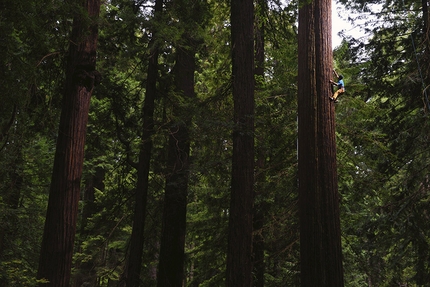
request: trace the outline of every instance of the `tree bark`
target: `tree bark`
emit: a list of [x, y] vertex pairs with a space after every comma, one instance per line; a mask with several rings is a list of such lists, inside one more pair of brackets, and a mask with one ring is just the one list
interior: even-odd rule
[[86, 27], [83, 15], [77, 15], [74, 19], [68, 57], [68, 64], [66, 72], [66, 81], [58, 136], [47, 212], [41, 249], [37, 279], [48, 279], [49, 283], [40, 283], [39, 286], [51, 286], [56, 287], [69, 286], [73, 250], [80, 193], [80, 187], [83, 165], [85, 140], [90, 100], [94, 86], [100, 78], [98, 72], [95, 71], [98, 30], [96, 21], [100, 10], [100, 0], [87, 0], [82, 3], [84, 9], [92, 20], [91, 27]]
[[[191, 122], [191, 116], [190, 112], [186, 107], [178, 105], [174, 107], [175, 121], [170, 129], [168, 149], [168, 169], [169, 173], [166, 179], [162, 234], [160, 249], [160, 256], [157, 283], [157, 287], [182, 286], [184, 278], [184, 254], [185, 238], [186, 218], [187, 196], [189, 173], [189, 162], [190, 142], [189, 129]], [[175, 82], [175, 92], [183, 97], [185, 101], [191, 103], [194, 95], [195, 52], [191, 41], [188, 47], [177, 47], [176, 63], [174, 68]]]
[[[156, 31], [153, 31], [150, 43], [150, 53], [147, 76], [145, 100], [142, 112], [143, 116], [143, 125], [142, 140], [139, 157], [137, 187], [135, 198], [135, 204], [133, 226], [130, 243], [126, 281], [126, 287], [136, 287], [140, 286], [140, 276], [142, 261], [144, 238], [144, 228], [147, 209], [147, 202], [149, 179], [150, 164], [152, 148], [152, 136], [154, 132], [154, 105], [157, 94], [156, 83], [157, 85], [158, 63], [158, 59], [159, 51], [156, 45]], [[156, 22], [162, 12], [163, 4], [163, 0], [156, 0], [154, 11], [154, 17]]]
[[301, 286], [325, 286], [335, 287], [344, 285], [342, 263], [338, 189], [337, 180], [334, 105], [328, 98], [331, 94], [329, 82], [332, 70], [331, 25], [331, 0], [301, 1], [299, 13], [299, 55], [298, 126], [299, 198], [301, 269]]
[[252, 247], [254, 184], [254, 57], [254, 37], [253, 28], [254, 12], [252, 0], [231, 1], [231, 25], [233, 90], [234, 112], [233, 149], [232, 168], [231, 195], [229, 215], [226, 281], [226, 286], [237, 287], [247, 287], [252, 286]]

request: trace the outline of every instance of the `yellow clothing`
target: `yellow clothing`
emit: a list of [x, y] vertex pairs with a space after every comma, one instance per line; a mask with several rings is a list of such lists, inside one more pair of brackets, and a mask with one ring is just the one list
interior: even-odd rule
[[333, 95], [333, 100], [336, 100], [338, 96], [344, 93], [345, 92], [344, 88], [339, 88]]

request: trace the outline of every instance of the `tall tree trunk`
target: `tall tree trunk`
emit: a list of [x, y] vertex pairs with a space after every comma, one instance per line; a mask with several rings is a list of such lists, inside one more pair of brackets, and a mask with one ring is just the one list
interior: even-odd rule
[[231, 26], [232, 48], [232, 65], [234, 112], [233, 150], [232, 167], [231, 196], [229, 215], [226, 286], [235, 287], [247, 287], [252, 286], [252, 246], [254, 186], [254, 63], [253, 0], [236, 0], [231, 2]]
[[[142, 261], [144, 237], [144, 229], [147, 207], [147, 198], [148, 192], [150, 164], [152, 148], [152, 136], [154, 132], [154, 105], [157, 94], [156, 86], [158, 70], [158, 59], [159, 51], [156, 45], [156, 31], [153, 31], [150, 43], [150, 52], [147, 76], [145, 100], [143, 108], [143, 125], [142, 140], [139, 157], [137, 187], [135, 198], [135, 204], [133, 226], [130, 243], [126, 281], [126, 287], [136, 287], [140, 286], [140, 276]], [[163, 0], [156, 0], [154, 11], [154, 17], [156, 22], [162, 12], [163, 4]]]
[[[174, 107], [175, 121], [170, 129], [168, 149], [168, 175], [166, 179], [162, 234], [161, 238], [159, 268], [157, 279], [157, 287], [182, 286], [184, 278], [184, 252], [186, 220], [187, 194], [189, 174], [189, 159], [190, 145], [189, 128], [191, 121], [191, 115], [187, 108], [178, 104]], [[195, 54], [192, 43], [189, 43], [189, 47], [178, 47], [176, 57], [176, 63], [174, 68], [175, 82], [175, 91], [178, 96], [182, 96], [187, 103], [191, 103], [194, 96], [194, 86]]]
[[344, 285], [342, 263], [338, 189], [337, 180], [334, 104], [328, 99], [331, 94], [329, 82], [332, 70], [331, 27], [331, 0], [301, 1], [299, 13], [299, 56], [298, 125], [299, 197], [301, 269], [301, 286], [319, 286], [336, 287]]
[[68, 66], [66, 72], [66, 82], [58, 136], [47, 211], [38, 269], [37, 279], [47, 279], [49, 283], [40, 283], [39, 286], [51, 286], [56, 287], [69, 286], [73, 250], [80, 193], [80, 187], [83, 165], [86, 130], [90, 100], [94, 85], [100, 78], [98, 72], [95, 71], [97, 42], [98, 31], [96, 22], [100, 11], [100, 0], [85, 0], [82, 4], [84, 9], [92, 20], [91, 26], [87, 28], [84, 15], [78, 15], [74, 18], [68, 58]]

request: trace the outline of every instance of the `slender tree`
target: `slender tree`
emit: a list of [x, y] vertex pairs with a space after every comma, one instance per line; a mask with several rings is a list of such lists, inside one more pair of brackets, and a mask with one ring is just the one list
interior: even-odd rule
[[[152, 136], [154, 132], [154, 105], [157, 94], [157, 88], [158, 60], [159, 50], [156, 43], [156, 31], [153, 31], [151, 40], [149, 44], [150, 50], [147, 75], [145, 100], [142, 112], [143, 116], [143, 121], [142, 142], [140, 148], [138, 167], [138, 171], [137, 188], [135, 198], [135, 205], [133, 223], [128, 260], [126, 283], [126, 287], [140, 286], [140, 273], [142, 262], [144, 234], [144, 228], [146, 215], [149, 178], [150, 165], [152, 146]], [[154, 10], [154, 18], [156, 22], [163, 9], [163, 0], [156, 0]]]
[[231, 20], [232, 64], [234, 114], [233, 147], [231, 193], [229, 216], [226, 287], [252, 286], [252, 247], [254, 184], [254, 77], [254, 9], [252, 0], [231, 1]]
[[99, 73], [95, 70], [97, 41], [98, 32], [97, 21], [100, 9], [100, 0], [86, 0], [80, 3], [87, 15], [79, 14], [74, 17], [73, 25], [68, 56], [68, 64], [66, 72], [66, 79], [60, 123], [50, 190], [48, 206], [40, 255], [37, 278], [47, 280], [49, 283], [40, 283], [40, 286], [51, 286], [56, 287], [69, 286], [73, 249], [78, 211], [78, 206], [80, 195], [80, 184], [83, 166], [85, 138], [90, 101], [94, 86], [100, 79]]
[[[178, 117], [172, 125], [169, 132], [168, 153], [168, 174], [166, 179], [165, 196], [164, 203], [162, 236], [160, 250], [160, 257], [157, 281], [157, 286], [181, 286], [184, 279], [184, 257], [186, 214], [189, 168], [189, 162], [190, 140], [189, 132], [191, 117], [183, 110], [177, 106], [175, 112]], [[189, 100], [194, 96], [194, 90], [195, 52], [184, 46], [177, 50], [175, 69], [175, 92]]]
[[299, 53], [298, 128], [299, 198], [301, 270], [301, 286], [325, 286], [329, 287], [343, 286], [343, 277], [338, 193], [337, 178], [334, 106], [328, 98], [331, 94], [329, 82], [332, 71], [331, 26], [331, 0], [326, 0], [320, 1], [301, 1], [299, 13]]
[[195, 23], [199, 21], [199, 8], [202, 4], [198, 1], [174, 0], [171, 10], [180, 19], [178, 24], [181, 28], [185, 28], [180, 40], [175, 42], [176, 51], [175, 64], [173, 69], [174, 85], [172, 115], [169, 131], [167, 169], [162, 226], [162, 231], [157, 281], [157, 287], [182, 286], [184, 279], [184, 258], [187, 202], [189, 177], [190, 131], [192, 112], [190, 108], [195, 100], [194, 81], [194, 74], [196, 69], [195, 56], [197, 44], [196, 34], [194, 34], [196, 28]]
[[191, 138], [190, 133], [196, 98], [195, 91], [196, 53], [204, 42], [201, 32], [207, 23], [208, 13], [208, 6], [206, 1], [194, 0], [174, 0], [171, 7], [174, 18], [179, 19], [176, 27], [181, 33], [181, 37], [174, 41], [175, 55], [175, 65], [173, 69], [174, 83], [171, 120], [169, 131], [167, 170], [165, 186], [165, 191], [159, 266], [157, 280], [157, 286], [182, 286], [185, 278], [184, 273], [184, 259], [187, 203], [190, 168], [190, 146]]

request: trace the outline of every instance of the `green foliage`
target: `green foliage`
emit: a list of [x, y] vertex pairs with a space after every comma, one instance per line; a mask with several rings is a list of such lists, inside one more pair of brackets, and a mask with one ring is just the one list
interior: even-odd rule
[[29, 143], [11, 135], [16, 141], [20, 140], [25, 147], [18, 147], [14, 144], [8, 144], [0, 155], [0, 160], [5, 167], [0, 173], [1, 181], [0, 188], [1, 192], [0, 203], [0, 219], [1, 255], [0, 276], [2, 282], [7, 282], [8, 286], [35, 286], [35, 274], [39, 252], [39, 245], [43, 228], [43, 217], [46, 207], [48, 184], [50, 177], [49, 171], [52, 165], [52, 143], [47, 142], [45, 138], [34, 139]]
[[[103, 74], [103, 83], [95, 89], [89, 117], [79, 222], [74, 256], [73, 283], [107, 287], [122, 281], [132, 224], [133, 201], [137, 175], [135, 168], [141, 142], [142, 116], [151, 33], [156, 29], [160, 36], [155, 44], [161, 49], [158, 94], [155, 104], [155, 131], [151, 167], [141, 280], [143, 286], [156, 286], [156, 272], [161, 226], [166, 158], [167, 127], [172, 117], [170, 107], [174, 102], [191, 108], [193, 115], [190, 177], [186, 245], [186, 286], [219, 286], [224, 285], [232, 146], [231, 140], [232, 114], [229, 9], [227, 1], [202, 1], [201, 13], [190, 14], [191, 8], [183, 1], [166, 3], [163, 19], [153, 19], [151, 7], [144, 7], [141, 2], [118, 0], [106, 2], [101, 13], [97, 69]], [[346, 286], [395, 286], [401, 284], [421, 286], [430, 279], [429, 172], [430, 160], [428, 154], [430, 128], [423, 95], [423, 83], [428, 86], [428, 39], [422, 26], [421, 2], [381, 2], [383, 11], [377, 15], [385, 25], [374, 30], [371, 38], [364, 44], [348, 37], [334, 52], [334, 66], [345, 78], [347, 91], [336, 106], [336, 127], [339, 185], [341, 197], [343, 246]], [[7, 1], [1, 4], [0, 25], [0, 81], [2, 88], [0, 115], [0, 279], [4, 286], [37, 286], [35, 276], [54, 153], [64, 70], [63, 58], [67, 47], [72, 14], [76, 9], [58, 1]], [[297, 207], [296, 103], [297, 59], [297, 2], [282, 8], [274, 1], [258, 14], [265, 26], [265, 74], [257, 76], [255, 132], [256, 154], [255, 210], [264, 216], [264, 226], [254, 232], [264, 238], [265, 286], [299, 286], [299, 259]], [[199, 40], [195, 78], [196, 101], [191, 103], [172, 91], [175, 46], [189, 47], [182, 35]], [[379, 1], [348, 1], [346, 6], [368, 12], [368, 5]], [[416, 57], [419, 61], [423, 78], [417, 68]]]
[[55, 137], [58, 115], [59, 92], [62, 88], [62, 63], [61, 56], [67, 45], [68, 27], [64, 24], [67, 19], [66, 9], [63, 4], [50, 1], [5, 1], [1, 3], [0, 20], [1, 31], [0, 36], [0, 82], [2, 89], [0, 111], [0, 264], [0, 280], [3, 286], [37, 286], [36, 275], [41, 237], [43, 228], [51, 172], [55, 147]]
[[[405, 2], [405, 7], [399, 2], [393, 4], [398, 10], [393, 7], [388, 8], [392, 12], [384, 13], [388, 6], [383, 5], [383, 11], [377, 15], [386, 24], [375, 31], [365, 46], [354, 41], [346, 42], [335, 54], [338, 65], [344, 69], [347, 81], [350, 76], [349, 71], [354, 71], [353, 76], [347, 83], [347, 92], [342, 100], [342, 104], [337, 106], [337, 125], [340, 193], [342, 194], [343, 220], [343, 239], [346, 277], [351, 286], [375, 285], [380, 286], [391, 286], [405, 284], [421, 287], [429, 278], [429, 267], [427, 263], [429, 256], [428, 209], [428, 169], [429, 159], [427, 151], [428, 137], [428, 116], [423, 108], [421, 82], [427, 80], [426, 71], [422, 80], [417, 69], [417, 59], [421, 66], [425, 66], [428, 60], [426, 45], [427, 39], [422, 30], [422, 18], [413, 10], [407, 11], [409, 3], [413, 6], [422, 4]], [[358, 0], [353, 5], [363, 8]], [[357, 50], [362, 54], [357, 57]]]

